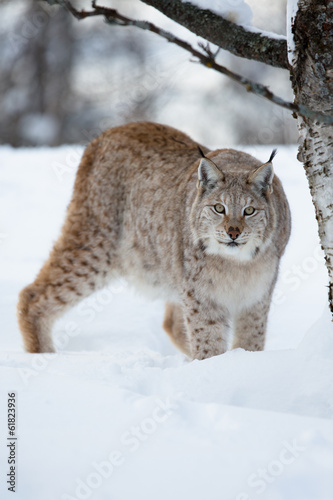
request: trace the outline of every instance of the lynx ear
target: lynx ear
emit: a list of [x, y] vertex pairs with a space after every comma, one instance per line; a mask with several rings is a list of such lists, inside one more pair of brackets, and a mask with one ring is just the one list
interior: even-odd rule
[[259, 167], [250, 174], [248, 178], [248, 183], [252, 184], [258, 189], [260, 193], [264, 195], [268, 193], [272, 193], [273, 189], [272, 184], [274, 176], [274, 172], [273, 168], [272, 161], [276, 154], [276, 149], [274, 149], [268, 161]]
[[200, 185], [208, 187], [213, 187], [218, 180], [224, 180], [224, 176], [223, 174], [214, 163], [214, 162], [209, 159], [205, 157], [201, 159], [200, 164], [198, 170], [198, 186]]

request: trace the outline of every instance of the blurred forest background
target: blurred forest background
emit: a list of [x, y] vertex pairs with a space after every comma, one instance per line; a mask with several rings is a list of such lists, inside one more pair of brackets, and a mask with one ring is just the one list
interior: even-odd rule
[[[167, 124], [183, 130], [200, 142], [221, 147], [240, 144], [287, 144], [297, 142], [296, 122], [287, 111], [251, 94], [225, 77], [190, 61], [187, 53], [161, 39], [156, 35], [133, 28], [108, 25], [100, 18], [77, 21], [63, 9], [38, 0], [0, 0], [0, 139], [2, 144], [9, 144], [16, 147], [86, 143], [104, 129], [131, 121], [151, 120]], [[268, 85], [272, 91], [289, 100], [293, 99], [288, 72], [235, 57], [222, 50], [217, 58], [220, 63], [239, 73]], [[154, 10], [136, 0], [106, 0], [98, 3], [117, 9], [130, 17], [147, 19], [191, 42], [195, 47], [200, 39]], [[253, 11], [253, 25], [262, 30], [285, 34], [286, 0], [247, 0]], [[90, 8], [90, 2], [72, 1], [77, 8]]]

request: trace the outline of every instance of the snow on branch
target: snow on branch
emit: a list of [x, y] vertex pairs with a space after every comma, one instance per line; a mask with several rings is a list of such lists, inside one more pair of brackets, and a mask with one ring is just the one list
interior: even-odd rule
[[183, 2], [180, 0], [140, 0], [155, 8], [172, 20], [186, 28], [198, 36], [237, 56], [262, 62], [269, 65], [285, 69], [289, 69], [287, 53], [287, 44], [286, 40], [269, 34], [241, 26], [207, 9], [203, 9], [189, 2]]
[[[184, 0], [195, 5], [201, 9], [207, 9], [214, 13], [239, 25], [247, 26], [251, 24], [253, 16], [252, 10], [248, 3], [244, 0], [238, 0], [234, 1], [226, 0]], [[184, 1], [182, 0], [182, 4]]]
[[333, 124], [333, 117], [320, 112], [314, 111], [304, 105], [286, 101], [272, 93], [266, 86], [248, 79], [240, 75], [235, 73], [216, 62], [216, 57], [219, 50], [213, 54], [208, 44], [199, 43], [200, 51], [194, 48], [187, 42], [147, 21], [135, 20], [124, 16], [114, 9], [98, 6], [95, 0], [92, 3], [93, 10], [89, 11], [82, 10], [80, 11], [73, 7], [69, 0], [52, 0], [52, 2], [66, 7], [71, 14], [79, 20], [96, 16], [103, 16], [105, 20], [108, 24], [116, 24], [122, 26], [132, 26], [155, 33], [170, 42], [182, 48], [194, 56], [197, 60], [196, 62], [227, 76], [243, 86], [248, 91], [254, 94], [265, 98], [273, 103], [301, 116], [306, 119], [326, 124]]

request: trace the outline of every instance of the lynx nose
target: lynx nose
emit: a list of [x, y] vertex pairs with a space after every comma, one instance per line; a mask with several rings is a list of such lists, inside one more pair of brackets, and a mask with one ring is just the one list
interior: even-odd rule
[[227, 233], [230, 237], [232, 240], [236, 240], [237, 238], [241, 233], [238, 227], [234, 228], [233, 226], [230, 226], [227, 232]]

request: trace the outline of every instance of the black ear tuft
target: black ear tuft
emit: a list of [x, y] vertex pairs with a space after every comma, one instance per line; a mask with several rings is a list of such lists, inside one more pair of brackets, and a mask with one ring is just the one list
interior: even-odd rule
[[277, 153], [277, 149], [276, 148], [274, 149], [273, 150], [269, 159], [267, 163], [271, 163], [274, 158], [275, 157]]
[[206, 158], [205, 155], [199, 145], [197, 145], [197, 147], [201, 156], [204, 158]]

